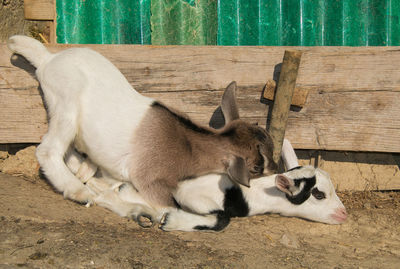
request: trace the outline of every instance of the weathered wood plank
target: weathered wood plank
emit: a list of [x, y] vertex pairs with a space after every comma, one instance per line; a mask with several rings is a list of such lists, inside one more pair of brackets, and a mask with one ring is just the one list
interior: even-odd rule
[[[357, 151], [400, 152], [400, 107], [397, 102], [400, 98], [400, 47], [378, 47], [360, 48], [338, 47], [317, 47], [295, 48], [302, 50], [303, 54], [297, 81], [297, 88], [310, 90], [307, 101], [301, 111], [290, 111], [286, 135], [292, 142], [295, 148]], [[122, 72], [136, 89], [145, 95], [156, 98], [187, 113], [200, 123], [207, 124], [210, 117], [216, 108], [225, 86], [233, 80], [237, 81], [240, 92], [238, 93], [241, 116], [251, 121], [256, 121], [265, 125], [268, 107], [260, 103], [261, 93], [266, 81], [273, 78], [275, 66], [281, 63], [285, 47], [213, 47], [177, 46], [160, 47], [127, 45], [84, 45], [98, 51], [111, 60]], [[5, 45], [0, 45], [0, 106], [2, 110], [0, 117], [0, 143], [39, 142], [41, 136], [46, 132], [45, 114], [36, 91], [38, 84], [30, 74], [10, 64], [10, 54]], [[57, 51], [72, 45], [58, 45], [49, 47], [53, 51]], [[30, 97], [20, 97], [23, 89], [28, 89]], [[32, 104], [21, 105], [22, 101]]]
[[[306, 102], [308, 95], [308, 90], [304, 88], [300, 90], [297, 86], [293, 94], [291, 105], [293, 105], [302, 108]], [[268, 80], [265, 87], [263, 94], [263, 98], [272, 101], [275, 99], [276, 83], [274, 80]]]
[[24, 15], [25, 19], [34, 20], [55, 20], [56, 17], [55, 0], [24, 0]]

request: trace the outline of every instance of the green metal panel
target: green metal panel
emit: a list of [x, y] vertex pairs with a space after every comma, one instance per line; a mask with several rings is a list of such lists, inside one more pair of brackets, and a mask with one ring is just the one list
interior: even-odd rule
[[58, 43], [75, 43], [86, 44], [90, 43], [111, 44], [150, 44], [151, 40], [150, 17], [150, 6], [151, 0], [136, 0], [132, 1], [128, 0], [84, 0], [56, 0], [57, 10], [57, 39]]
[[218, 0], [218, 44], [223, 45], [253, 45], [258, 43], [259, 37], [258, 27], [259, 23], [258, 9], [258, 0], [248, 0], [222, 1]]
[[[343, 2], [342, 0], [334, 0], [330, 1], [324, 1], [324, 7], [323, 5], [324, 13], [322, 14], [323, 18], [321, 23], [323, 28], [321, 35], [322, 39], [321, 41], [321, 45], [340, 46], [344, 45], [343, 40], [343, 12], [341, 12], [342, 8]], [[334, 24], [330, 27], [329, 24]]]
[[218, 7], [218, 45], [278, 45], [301, 46], [371, 46], [400, 45], [400, 0], [247, 0], [219, 0]]
[[[282, 2], [279, 0], [272, 0], [270, 1], [260, 1], [260, 4], [258, 8], [259, 12], [258, 20], [259, 22], [258, 27], [258, 31], [259, 35], [258, 44], [267, 44], [275, 46], [283, 45], [283, 25], [282, 6]], [[275, 14], [276, 11], [279, 11], [279, 13]]]
[[151, 23], [152, 33], [151, 40], [152, 44], [157, 45], [216, 45], [217, 27], [216, 28], [217, 16], [217, 12], [216, 0], [160, 0], [154, 1], [151, 2]]
[[175, 44], [210, 45], [241, 45], [338, 46], [363, 46], [400, 45], [400, 0], [114, 0], [57, 0], [57, 35], [59, 43], [125, 43], [162, 45]]
[[386, 45], [392, 46], [396, 46], [400, 45], [400, 1], [398, 0], [386, 0], [385, 15], [386, 20], [385, 23], [385, 35]]

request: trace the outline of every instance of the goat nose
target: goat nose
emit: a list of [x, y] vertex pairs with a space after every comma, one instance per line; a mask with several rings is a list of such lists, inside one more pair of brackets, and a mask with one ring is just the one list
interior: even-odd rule
[[335, 215], [336, 215], [338, 220], [343, 221], [345, 221], [347, 218], [347, 212], [345, 208], [337, 208], [335, 211]]

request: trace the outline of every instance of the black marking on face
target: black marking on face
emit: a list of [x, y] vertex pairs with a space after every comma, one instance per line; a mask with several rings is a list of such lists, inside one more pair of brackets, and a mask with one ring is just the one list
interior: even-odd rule
[[287, 172], [300, 169], [304, 166], [297, 166], [295, 167], [294, 167], [288, 170]]
[[225, 214], [231, 217], [241, 217], [248, 216], [249, 212], [249, 209], [247, 201], [246, 201], [240, 188], [236, 186], [226, 190], [224, 200], [224, 208]]
[[230, 218], [225, 212], [221, 210], [219, 210], [211, 212], [211, 214], [216, 214], [217, 219], [217, 223], [213, 226], [212, 227], [203, 225], [199, 225], [194, 227], [194, 229], [199, 230], [207, 230], [220, 231], [227, 227], [230, 222]]
[[317, 189], [319, 188], [316, 187], [312, 189], [311, 194], [318, 200], [322, 200], [326, 198], [326, 197], [325, 193]]
[[213, 132], [194, 123], [189, 119], [177, 114], [172, 111], [167, 107], [160, 103], [156, 101], [154, 102], [153, 102], [151, 106], [154, 108], [163, 110], [167, 112], [171, 115], [186, 128], [203, 134], [207, 134], [211, 135], [214, 133]]
[[303, 182], [305, 183], [303, 188], [300, 193], [296, 194], [298, 195], [291, 196], [287, 194], [286, 195], [287, 198], [292, 204], [299, 205], [303, 203], [309, 198], [311, 194], [311, 190], [316, 183], [316, 177], [314, 176], [310, 178], [293, 179], [296, 187], [300, 187], [301, 183]]

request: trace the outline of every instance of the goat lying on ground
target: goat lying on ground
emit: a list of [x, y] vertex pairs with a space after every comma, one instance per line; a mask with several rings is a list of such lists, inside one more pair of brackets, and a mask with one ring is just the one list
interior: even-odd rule
[[[184, 231], [207, 230], [221, 230], [228, 225], [231, 217], [241, 217], [269, 213], [278, 213], [285, 216], [293, 216], [315, 221], [331, 224], [339, 224], [344, 222], [348, 216], [342, 203], [336, 194], [328, 174], [321, 170], [308, 166], [302, 167], [298, 165], [298, 161], [290, 142], [285, 139], [282, 151], [282, 155], [285, 166], [289, 169], [286, 173], [261, 177], [250, 181], [250, 188], [233, 184], [226, 175], [210, 174], [186, 181], [180, 182], [174, 196], [179, 208], [166, 208], [162, 210], [154, 208], [143, 199], [140, 194], [131, 184], [120, 182], [106, 176], [90, 177], [96, 170], [86, 169], [82, 175], [88, 174], [87, 186], [97, 194], [94, 200], [96, 204], [109, 209], [123, 217], [138, 219], [141, 214], [161, 224], [161, 229], [166, 231], [179, 230]], [[73, 171], [77, 173], [82, 161], [78, 155], [70, 155], [67, 162]]]
[[[119, 181], [130, 182], [140, 193], [141, 197], [155, 208], [174, 207], [173, 193], [181, 181], [211, 173], [227, 173], [231, 179], [248, 187], [250, 178], [275, 170], [276, 166], [272, 158], [272, 142], [265, 129], [240, 121], [235, 101], [236, 83], [231, 83], [226, 89], [221, 106], [227, 125], [221, 130], [217, 131], [210, 128], [198, 126], [185, 116], [148, 97], [143, 96], [134, 90], [118, 69], [104, 57], [91, 49], [73, 48], [52, 55], [40, 42], [25, 36], [14, 36], [9, 39], [8, 47], [14, 52], [23, 56], [36, 67], [36, 74], [41, 86], [47, 107], [49, 119], [49, 128], [37, 150], [36, 155], [44, 173], [52, 185], [66, 197], [79, 202], [91, 202], [94, 198], [93, 193], [66, 166], [63, 158], [69, 149], [78, 151], [87, 155], [91, 161], [110, 177]], [[217, 182], [219, 177], [214, 177]]]

